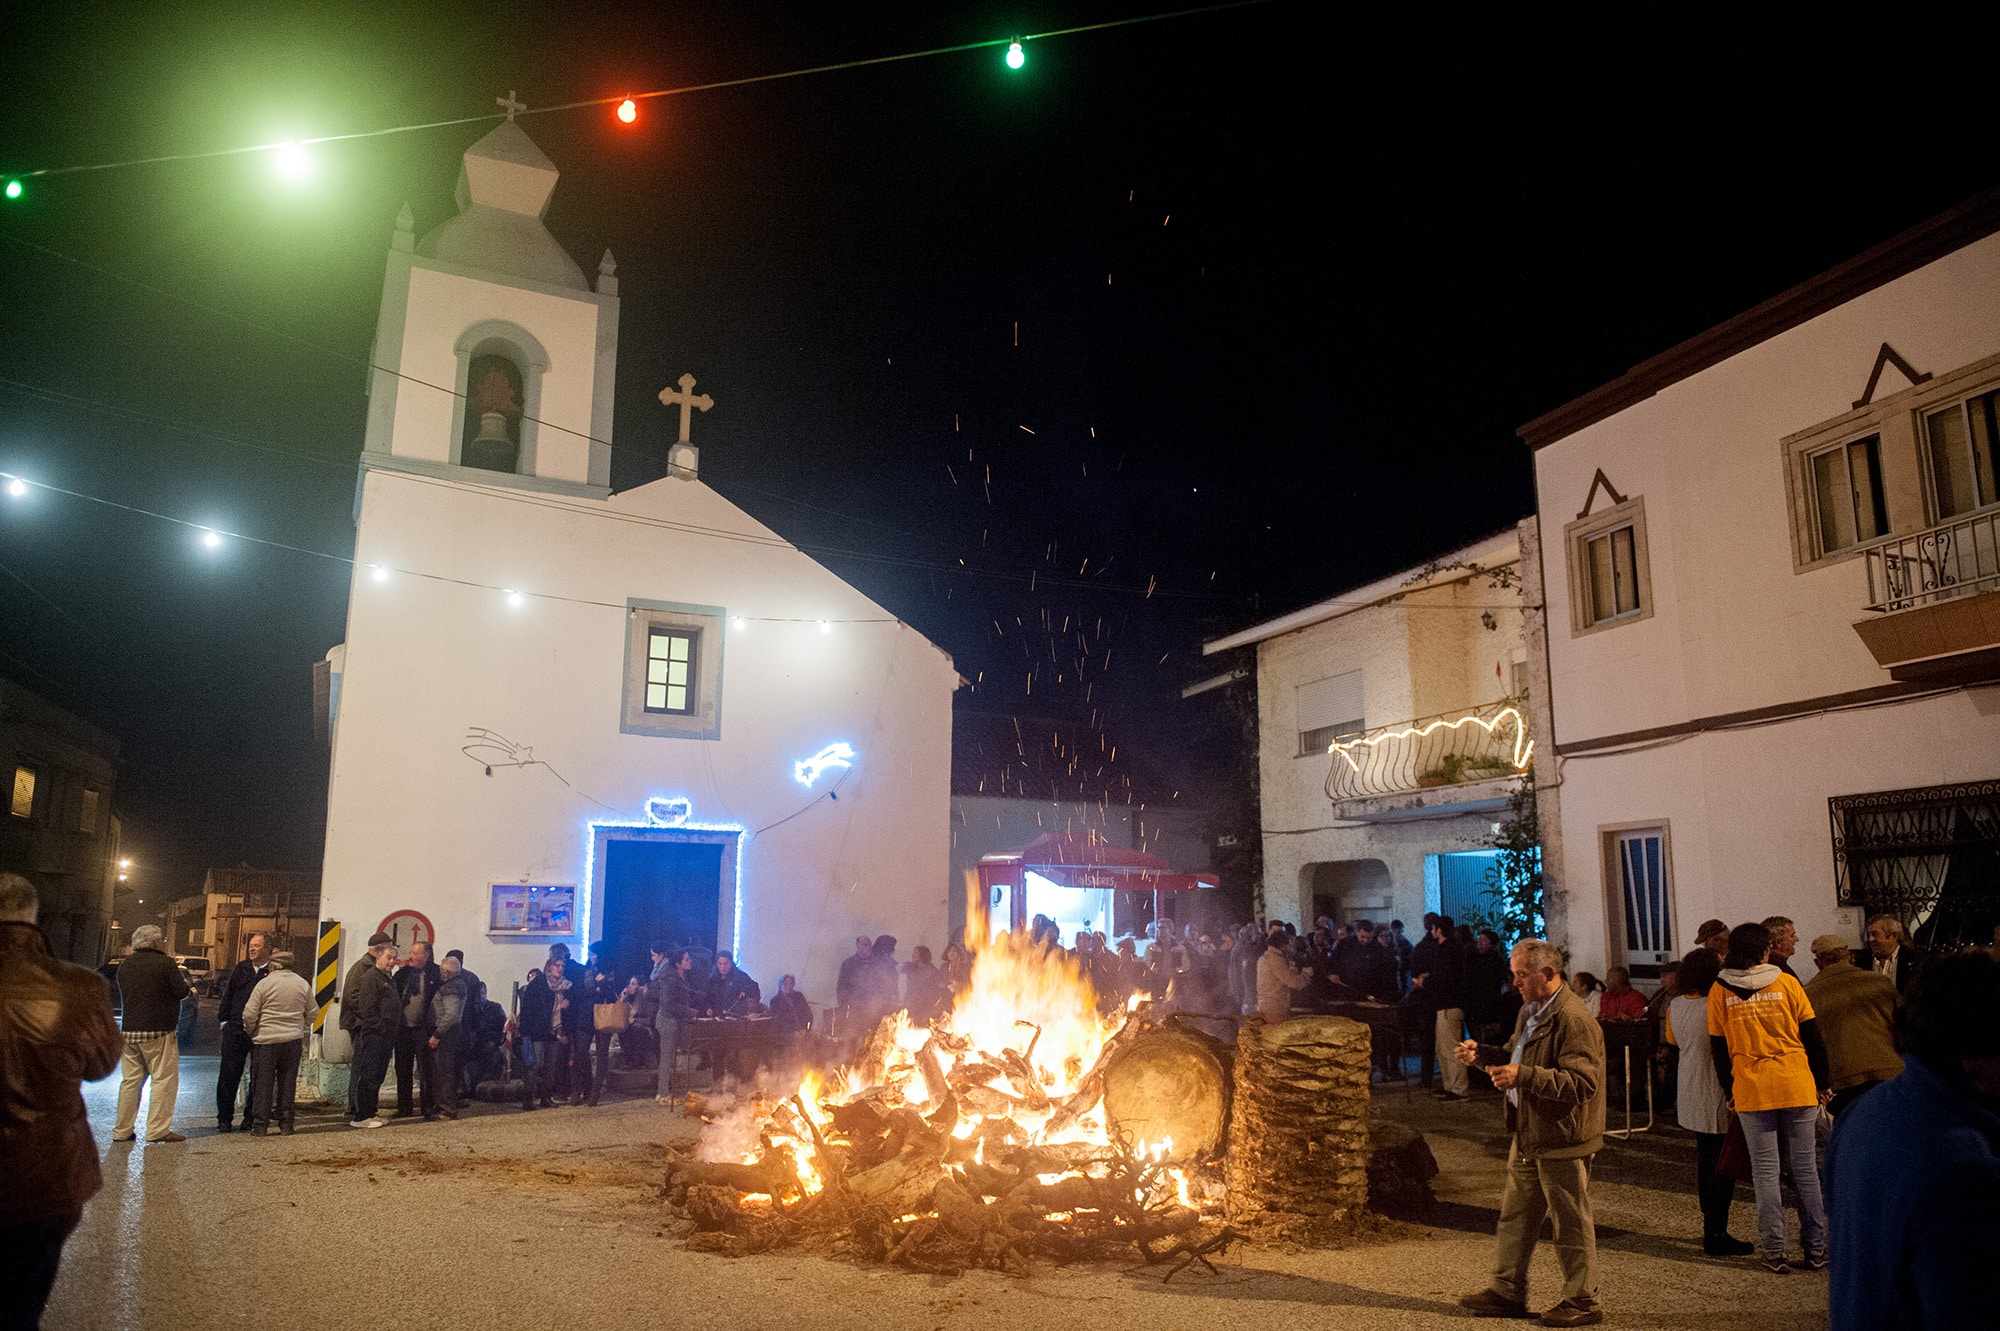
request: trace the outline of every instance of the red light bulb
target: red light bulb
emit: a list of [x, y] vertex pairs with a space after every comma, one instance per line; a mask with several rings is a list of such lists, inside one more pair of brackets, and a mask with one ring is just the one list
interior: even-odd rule
[[622, 122], [629, 125], [635, 122], [637, 117], [637, 106], [633, 99], [627, 98], [618, 105], [616, 112], [618, 119]]

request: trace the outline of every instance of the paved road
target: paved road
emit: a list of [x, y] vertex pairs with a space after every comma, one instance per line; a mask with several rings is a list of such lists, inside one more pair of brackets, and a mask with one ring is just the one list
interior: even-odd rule
[[[1465, 1325], [1454, 1300], [1487, 1281], [1503, 1144], [1494, 1098], [1447, 1106], [1391, 1089], [1378, 1095], [1384, 1109], [1426, 1130], [1444, 1172], [1434, 1221], [1340, 1251], [1237, 1250], [1214, 1277], [1192, 1270], [1164, 1285], [1157, 1268], [1053, 1268], [1024, 1281], [986, 1273], [936, 1279], [789, 1254], [735, 1260], [687, 1252], [659, 1233], [657, 1191], [664, 1142], [691, 1136], [695, 1125], [645, 1098], [531, 1113], [488, 1107], [456, 1123], [396, 1122], [378, 1132], [347, 1129], [343, 1114], [310, 1114], [293, 1138], [216, 1135], [212, 1129], [214, 1057], [185, 1059], [177, 1125], [192, 1138], [183, 1145], [108, 1145], [105, 1184], [70, 1244], [45, 1325], [50, 1328], [353, 1328], [409, 1311], [416, 1322], [463, 1328], [589, 1327], [815, 1331], [819, 1328], [1061, 1328], [1065, 1331], [1389, 1327], [1402, 1331]], [[1610, 1145], [1600, 1158], [1596, 1193], [1602, 1292], [1616, 1326], [1702, 1331], [1789, 1331], [1826, 1325], [1825, 1276], [1774, 1277], [1747, 1263], [1710, 1261], [1699, 1252], [1690, 1137], [1662, 1134]], [[86, 1088], [99, 1143], [108, 1144], [117, 1077]], [[1547, 1245], [1536, 1260], [1534, 1303], [1552, 1302], [1560, 1279]], [[1735, 1212], [1739, 1236], [1752, 1224], [1746, 1188]]]

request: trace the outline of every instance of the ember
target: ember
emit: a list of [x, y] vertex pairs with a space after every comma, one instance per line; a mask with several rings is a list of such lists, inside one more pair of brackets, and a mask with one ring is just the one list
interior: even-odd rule
[[916, 1027], [899, 1011], [873, 1030], [850, 1065], [827, 1084], [810, 1073], [792, 1094], [749, 1093], [724, 1101], [690, 1096], [689, 1110], [709, 1121], [692, 1157], [674, 1159], [667, 1170], [668, 1203], [690, 1223], [689, 1246], [736, 1255], [803, 1243], [937, 1273], [982, 1266], [1025, 1274], [1034, 1258], [1064, 1260], [1139, 1255], [1148, 1261], [1203, 1262], [1236, 1238], [1220, 1219], [1217, 1161], [1229, 1104], [1228, 1062], [1221, 1046], [1199, 1033], [1156, 1022], [1143, 1002], [1100, 1018], [1097, 997], [1075, 961], [1004, 934], [982, 949], [950, 1016]]

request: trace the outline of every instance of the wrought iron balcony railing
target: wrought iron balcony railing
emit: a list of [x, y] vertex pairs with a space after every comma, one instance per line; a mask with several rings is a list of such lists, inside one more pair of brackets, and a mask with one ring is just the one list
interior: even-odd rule
[[1390, 795], [1519, 775], [1529, 767], [1533, 748], [1523, 702], [1509, 700], [1373, 729], [1330, 745], [1331, 767], [1324, 788], [1332, 801]]
[[2000, 589], [2000, 506], [1946, 522], [1920, 532], [1880, 541], [1863, 549], [1868, 581], [1869, 611], [1883, 613], [1907, 610], [1950, 598]]

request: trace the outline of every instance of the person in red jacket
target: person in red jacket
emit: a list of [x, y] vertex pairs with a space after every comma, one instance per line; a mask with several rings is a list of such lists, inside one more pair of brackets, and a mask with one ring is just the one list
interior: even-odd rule
[[1598, 1016], [1600, 1020], [1642, 1020], [1646, 1017], [1647, 999], [1631, 985], [1629, 969], [1614, 965], [1607, 970], [1605, 987], [1600, 998]]
[[102, 1079], [118, 1067], [122, 1043], [103, 979], [90, 970], [53, 959], [37, 926], [38, 898], [32, 883], [18, 874], [0, 874], [0, 1180], [0, 1326], [37, 1326], [56, 1277], [64, 1243], [78, 1224], [84, 1204], [102, 1187], [98, 1153], [80, 1091], [81, 1081]]

